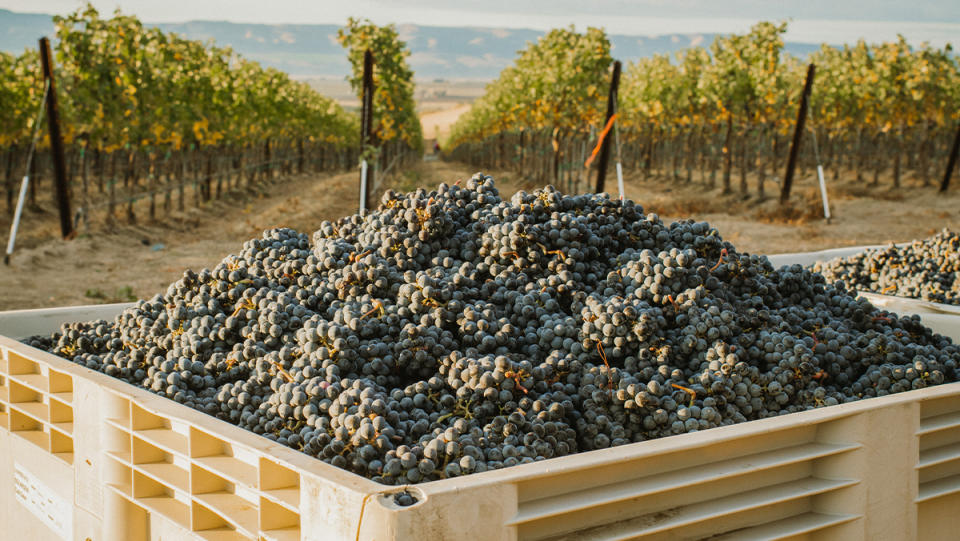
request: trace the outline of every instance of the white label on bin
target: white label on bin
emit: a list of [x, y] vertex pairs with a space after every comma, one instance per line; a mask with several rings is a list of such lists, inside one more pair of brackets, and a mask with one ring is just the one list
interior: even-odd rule
[[68, 540], [72, 537], [73, 523], [73, 517], [72, 508], [67, 501], [60, 497], [50, 488], [19, 464], [14, 463], [14, 488], [16, 500], [27, 509], [62, 539]]

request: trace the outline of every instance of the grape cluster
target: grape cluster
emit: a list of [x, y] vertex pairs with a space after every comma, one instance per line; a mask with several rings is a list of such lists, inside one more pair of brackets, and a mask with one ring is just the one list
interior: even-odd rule
[[951, 232], [946, 229], [927, 239], [914, 241], [908, 245], [898, 247], [892, 244], [886, 248], [869, 250], [846, 258], [839, 258], [812, 266], [812, 271], [822, 273], [829, 282], [844, 282], [845, 286], [851, 289], [911, 298], [916, 298], [939, 303], [960, 305], [960, 233]]
[[[599, 195], [564, 196], [551, 187], [501, 200], [492, 179], [478, 174], [464, 184], [405, 194], [387, 192], [378, 210], [323, 223], [312, 237], [287, 229], [271, 229], [210, 270], [188, 271], [162, 295], [135, 303], [114, 320], [69, 324], [52, 337], [34, 337], [28, 342], [376, 481], [399, 485], [449, 478], [603, 448], [842, 403], [957, 380], [960, 349], [911, 318], [884, 313], [800, 265], [774, 269], [765, 257], [740, 253], [707, 224], [688, 220], [667, 224], [633, 203]], [[397, 505], [409, 505], [411, 498], [398, 496]]]

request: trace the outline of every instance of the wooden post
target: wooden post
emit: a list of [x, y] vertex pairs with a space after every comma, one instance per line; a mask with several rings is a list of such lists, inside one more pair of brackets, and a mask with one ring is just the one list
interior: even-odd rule
[[14, 189], [13, 168], [15, 157], [17, 154], [17, 145], [15, 144], [9, 148], [7, 155], [6, 174], [5, 173], [7, 210], [12, 216], [14, 211], [13, 197]]
[[264, 155], [262, 167], [262, 179], [267, 180], [272, 180], [273, 176], [270, 139], [267, 138], [264, 143]]
[[304, 147], [303, 138], [299, 138], [297, 142], [298, 157], [297, 166], [297, 174], [303, 174], [304, 170], [304, 164], [305, 160], [304, 153]]
[[525, 130], [521, 127], [519, 138], [519, 167], [521, 176], [524, 176], [526, 173], [525, 165], [526, 167], [525, 158]]
[[[615, 61], [609, 90], [607, 108], [604, 124], [605, 127], [616, 110], [616, 106], [618, 91], [619, 80], [621, 71], [621, 61]], [[599, 156], [595, 193], [600, 193], [604, 192], [605, 177], [609, 158], [609, 152], [611, 137], [606, 137], [602, 144]]]
[[46, 102], [49, 133], [54, 170], [55, 191], [59, 210], [62, 238], [67, 239], [71, 238], [74, 232], [72, 221], [63, 144], [60, 126], [59, 113], [53, 69], [53, 61], [48, 38], [44, 37], [39, 40], [42, 66], [45, 81], [49, 81], [49, 89]]
[[949, 157], [947, 167], [939, 191], [942, 193], [947, 191], [952, 174], [958, 158], [958, 153], [960, 153], [960, 123], [958, 127]]
[[788, 201], [792, 184], [795, 168], [803, 133], [809, 98], [815, 73], [815, 64], [809, 64], [805, 82], [801, 97], [792, 145], [791, 146], [784, 182], [781, 191], [780, 204], [784, 204]]
[[213, 151], [207, 149], [206, 154], [206, 172], [204, 180], [204, 192], [205, 200], [210, 201], [213, 197], [213, 191], [212, 187], [213, 177]]
[[[371, 50], [366, 50], [364, 56], [364, 64], [362, 84], [361, 144], [361, 153], [372, 147], [373, 101], [374, 84], [373, 79], [373, 66], [374, 60]], [[361, 208], [370, 209], [374, 208], [373, 181], [373, 164], [367, 162], [366, 167], [362, 167], [360, 192], [362, 197]]]

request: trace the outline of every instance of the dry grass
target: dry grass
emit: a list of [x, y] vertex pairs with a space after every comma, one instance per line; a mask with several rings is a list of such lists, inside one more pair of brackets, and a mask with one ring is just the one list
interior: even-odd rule
[[824, 214], [819, 192], [813, 189], [807, 189], [793, 195], [793, 199], [784, 205], [780, 205], [778, 201], [771, 201], [763, 205], [753, 213], [754, 219], [763, 223], [793, 225], [802, 225], [817, 220], [824, 220]]
[[836, 198], [868, 198], [887, 201], [903, 201], [906, 197], [905, 190], [915, 189], [912, 187], [902, 188], [899, 190], [883, 186], [872, 186], [861, 183], [854, 184], [850, 183], [839, 183], [831, 188]]
[[710, 214], [727, 210], [727, 206], [714, 200], [706, 199], [684, 199], [652, 203], [645, 206], [645, 210], [664, 216], [691, 217], [704, 214]]

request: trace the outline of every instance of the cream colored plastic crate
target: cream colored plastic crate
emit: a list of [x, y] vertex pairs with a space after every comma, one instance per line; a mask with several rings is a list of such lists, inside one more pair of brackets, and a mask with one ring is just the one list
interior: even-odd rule
[[[909, 298], [865, 292], [859, 294], [876, 306], [901, 314], [936, 314], [947, 316], [960, 317], [960, 306], [951, 305]], [[767, 256], [775, 267], [797, 264], [808, 266], [818, 262], [826, 262], [836, 258], [845, 258], [872, 249], [885, 249], [888, 245], [871, 245], [832, 249], [813, 252], [778, 254]], [[935, 322], [929, 326], [943, 333]], [[932, 321], [943, 319], [934, 317]]]
[[[885, 248], [889, 245], [864, 245], [860, 246], [847, 247], [808, 252], [786, 253], [768, 255], [770, 262], [776, 267], [797, 264], [804, 266], [808, 266], [818, 262], [824, 262], [839, 258], [845, 258], [873, 249], [880, 249]], [[896, 246], [901, 246], [904, 244], [899, 244]]]
[[[960, 386], [952, 384], [827, 408], [581, 454], [410, 487], [419, 502], [404, 509], [393, 504], [391, 494], [400, 488], [382, 486], [136, 387], [0, 336], [0, 523], [4, 539], [148, 540], [239, 539], [407, 539], [534, 540], [559, 539], [805, 539], [810, 540], [951, 539], [960, 531]], [[0, 335], [17, 326], [28, 334], [52, 332], [60, 322], [87, 318], [91, 308], [0, 313]], [[950, 335], [960, 338], [960, 325], [953, 325]]]

